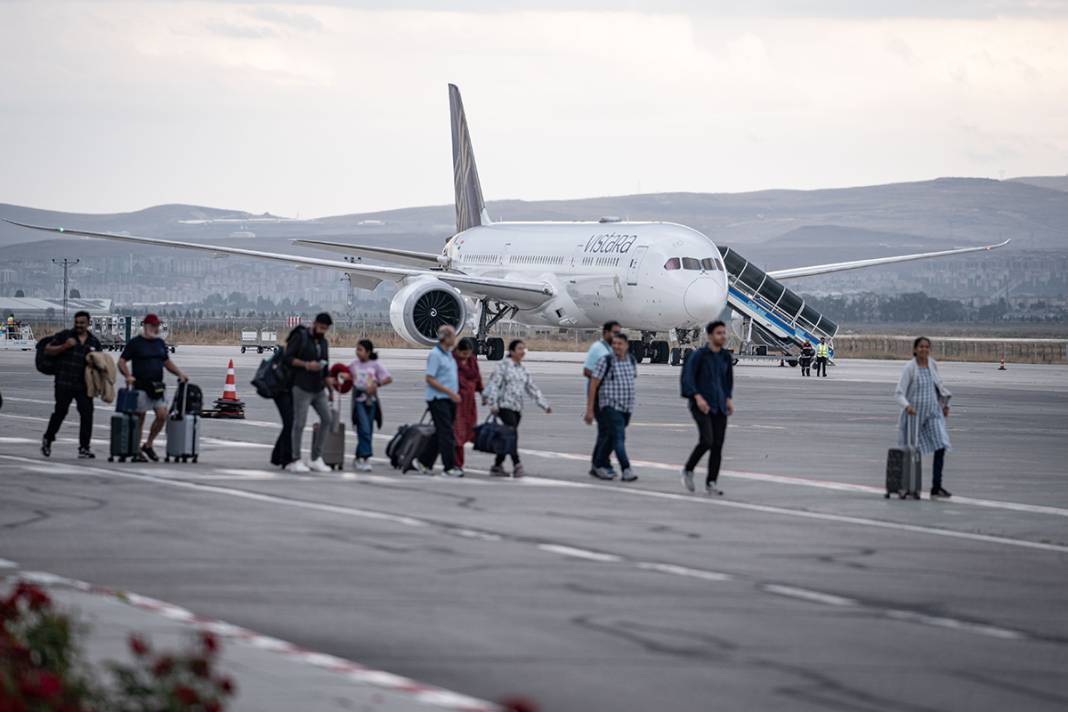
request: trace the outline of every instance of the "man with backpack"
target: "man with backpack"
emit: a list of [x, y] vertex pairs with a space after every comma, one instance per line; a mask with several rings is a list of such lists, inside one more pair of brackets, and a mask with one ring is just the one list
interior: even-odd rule
[[[38, 347], [43, 353], [46, 368], [55, 378], [54, 390], [55, 406], [42, 440], [41, 451], [45, 457], [50, 457], [52, 444], [64, 419], [68, 413], [71, 402], [75, 400], [80, 419], [78, 459], [90, 459], [96, 457], [91, 449], [91, 440], [94, 408], [92, 399], [88, 395], [85, 375], [87, 354], [102, 350], [101, 342], [89, 331], [90, 315], [85, 311], [78, 311], [74, 316], [73, 328], [56, 333], [45, 345]], [[38, 358], [39, 368], [43, 365]]]
[[689, 400], [689, 409], [698, 429], [699, 440], [684, 467], [682, 474], [682, 483], [689, 492], [695, 492], [694, 471], [704, 453], [709, 453], [705, 493], [723, 495], [717, 484], [721, 461], [721, 454], [727, 426], [727, 419], [734, 411], [732, 399], [733, 385], [732, 355], [725, 347], [727, 340], [727, 331], [724, 322], [718, 320], [709, 323], [706, 328], [707, 344], [691, 353], [684, 364], [681, 379], [681, 395]]
[[154, 442], [169, 418], [165, 394], [164, 369], [173, 374], [184, 384], [188, 379], [169, 357], [167, 344], [160, 335], [161, 321], [156, 314], [148, 313], [142, 321], [142, 333], [132, 338], [126, 345], [118, 361], [118, 370], [125, 378], [127, 388], [138, 390], [136, 412], [138, 416], [137, 439], [139, 443], [147, 411], [154, 411], [155, 417], [148, 436], [132, 458], [134, 462], [158, 461], [159, 457], [154, 448]]
[[[287, 471], [305, 473], [310, 471], [329, 472], [331, 468], [322, 459], [323, 439], [331, 424], [332, 417], [326, 387], [334, 388], [334, 378], [328, 375], [329, 349], [326, 335], [332, 325], [332, 317], [324, 312], [317, 315], [311, 327], [299, 326], [293, 329], [287, 339], [284, 357], [291, 375], [292, 414], [292, 442], [291, 461], [284, 467]], [[302, 463], [300, 455], [301, 445], [309, 407], [314, 408], [320, 418], [320, 426], [313, 437], [309, 464]]]
[[633, 472], [625, 447], [626, 429], [635, 406], [637, 365], [629, 350], [629, 341], [623, 333], [615, 333], [612, 337], [612, 352], [602, 358], [592, 369], [587, 395], [587, 405], [584, 421], [590, 425], [596, 419], [604, 434], [604, 442], [599, 441], [594, 454], [594, 468], [590, 475], [603, 480], [613, 480], [616, 476], [611, 467], [610, 455], [614, 451], [622, 469], [622, 482], [632, 482], [638, 478]]

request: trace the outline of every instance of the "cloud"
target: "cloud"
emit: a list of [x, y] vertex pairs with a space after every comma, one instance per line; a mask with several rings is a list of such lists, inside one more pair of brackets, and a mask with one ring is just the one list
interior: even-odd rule
[[305, 32], [320, 32], [323, 28], [322, 22], [314, 16], [305, 12], [288, 12], [273, 6], [255, 7], [250, 13], [256, 18], [276, 25], [280, 25], [295, 30]]
[[210, 19], [203, 23], [203, 28], [210, 33], [226, 37], [245, 39], [259, 39], [273, 37], [278, 34], [272, 28], [256, 25], [243, 24], [219, 19]]

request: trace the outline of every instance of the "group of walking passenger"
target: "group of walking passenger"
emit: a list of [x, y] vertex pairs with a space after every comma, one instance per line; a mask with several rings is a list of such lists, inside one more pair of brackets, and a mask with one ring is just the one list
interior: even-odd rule
[[[295, 473], [330, 471], [323, 457], [324, 439], [336, 426], [340, 405], [333, 407], [343, 392], [352, 390], [351, 419], [357, 437], [352, 462], [356, 471], [371, 471], [374, 432], [383, 422], [381, 390], [394, 382], [369, 339], [359, 340], [353, 360], [331, 367], [328, 335], [333, 323], [329, 313], [320, 313], [310, 326], [298, 326], [290, 332], [283, 350], [274, 357], [285, 375], [274, 399], [283, 426], [271, 453], [271, 463]], [[438, 342], [428, 354], [423, 378], [425, 403], [435, 435], [413, 464], [416, 470], [429, 475], [440, 458], [444, 476], [464, 477], [465, 445], [474, 442], [479, 424], [478, 404], [489, 409], [489, 418], [510, 431], [507, 447], [496, 450], [489, 473], [494, 476], [525, 476], [517, 439], [525, 407], [531, 401], [548, 415], [554, 411], [524, 364], [528, 348], [520, 338], [509, 342], [507, 354], [484, 383], [474, 339], [457, 339], [455, 328], [445, 325], [438, 330]], [[589, 348], [583, 366], [585, 405], [581, 419], [597, 428], [588, 473], [598, 480], [632, 482], [639, 479], [627, 450], [627, 430], [637, 406], [638, 367], [618, 321], [604, 323], [601, 338]], [[728, 331], [723, 321], [713, 321], [705, 327], [706, 343], [690, 353], [683, 364], [679, 389], [697, 429], [697, 441], [681, 470], [681, 483], [688, 492], [696, 492], [695, 472], [707, 454], [704, 494], [720, 496], [719, 477], [728, 419], [733, 413], [733, 355], [726, 349]], [[55, 408], [42, 439], [41, 453], [49, 457], [60, 426], [74, 402], [80, 416], [78, 458], [94, 458], [91, 441], [97, 373], [113, 382], [100, 342], [89, 330], [90, 314], [78, 311], [71, 329], [59, 332], [40, 347], [39, 358], [51, 359], [55, 382]], [[931, 354], [931, 340], [921, 336], [913, 343], [913, 358], [904, 366], [894, 394], [900, 409], [898, 444], [933, 457], [931, 497], [951, 497], [943, 485], [945, 454], [951, 448], [946, 423], [951, 395]], [[157, 317], [151, 313], [142, 320], [142, 333], [125, 345], [117, 368], [136, 395], [137, 431], [135, 461], [159, 460], [154, 443], [168, 417], [163, 376], [166, 369], [185, 383], [186, 375], [169, 357]], [[303, 436], [310, 408], [318, 415], [307, 462], [301, 458]], [[825, 342], [814, 348], [818, 376], [826, 369], [827, 351]], [[156, 416], [143, 443], [140, 432], [148, 411]], [[811, 354], [802, 351], [803, 372], [807, 375]]]

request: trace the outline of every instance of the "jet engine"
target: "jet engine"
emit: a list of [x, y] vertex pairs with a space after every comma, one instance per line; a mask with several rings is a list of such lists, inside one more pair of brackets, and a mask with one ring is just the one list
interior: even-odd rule
[[462, 297], [458, 290], [437, 279], [424, 279], [408, 284], [397, 292], [392, 300], [390, 308], [390, 318], [392, 326], [399, 335], [413, 345], [426, 346], [437, 344], [437, 331], [440, 326], [448, 324], [460, 331], [466, 320], [466, 308]]

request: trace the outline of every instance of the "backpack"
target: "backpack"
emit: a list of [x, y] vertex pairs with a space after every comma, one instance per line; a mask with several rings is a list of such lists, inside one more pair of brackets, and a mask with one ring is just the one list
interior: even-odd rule
[[42, 338], [36, 342], [35, 368], [41, 373], [45, 375], [53, 376], [57, 374], [59, 370], [59, 365], [58, 358], [54, 356], [50, 356], [45, 353], [45, 348], [52, 343], [57, 335], [53, 334]]
[[287, 389], [289, 378], [289, 370], [285, 363], [284, 355], [285, 351], [281, 348], [277, 348], [271, 356], [264, 358], [259, 366], [251, 383], [258, 395], [264, 398], [275, 399]]

